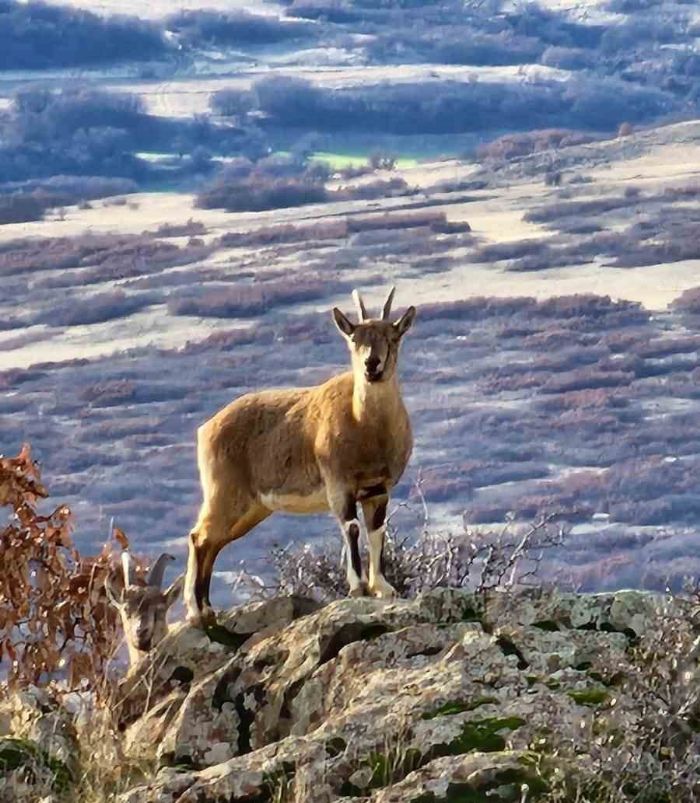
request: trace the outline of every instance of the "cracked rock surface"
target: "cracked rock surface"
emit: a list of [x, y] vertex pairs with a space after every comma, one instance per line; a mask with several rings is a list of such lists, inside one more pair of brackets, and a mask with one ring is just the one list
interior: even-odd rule
[[[221, 616], [219, 625], [206, 635], [183, 625], [174, 629], [153, 655], [123, 681], [121, 712], [128, 750], [137, 754], [155, 748], [161, 768], [155, 780], [123, 794], [119, 803], [226, 803], [296, 800], [312, 803], [361, 800], [376, 803], [478, 800], [489, 793], [499, 800], [521, 800], [524, 787], [533, 801], [546, 786], [546, 771], [533, 757], [533, 744], [576, 743], [582, 731], [613, 733], [633, 726], [637, 710], [620, 681], [632, 671], [633, 647], [676, 603], [654, 594], [631, 591], [593, 595], [528, 592], [475, 596], [467, 592], [439, 589], [410, 600], [347, 599], [321, 607], [305, 599], [283, 598], [248, 605]], [[690, 671], [698, 680], [696, 655]]]

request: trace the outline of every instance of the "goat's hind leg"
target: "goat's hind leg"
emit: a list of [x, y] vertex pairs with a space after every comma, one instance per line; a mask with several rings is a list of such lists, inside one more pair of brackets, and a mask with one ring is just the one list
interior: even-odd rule
[[188, 621], [195, 626], [207, 626], [215, 623], [215, 615], [209, 599], [211, 579], [214, 562], [221, 548], [225, 544], [228, 522], [213, 516], [205, 503], [194, 528], [189, 534], [189, 552], [184, 594]]
[[258, 504], [250, 504], [241, 515], [224, 507], [218, 514], [212, 511], [211, 506], [203, 507], [197, 524], [190, 535], [189, 555], [185, 594], [189, 622], [197, 626], [207, 626], [215, 624], [216, 618], [210, 600], [210, 586], [214, 563], [221, 549], [228, 543], [241, 537], [270, 515], [270, 510]]

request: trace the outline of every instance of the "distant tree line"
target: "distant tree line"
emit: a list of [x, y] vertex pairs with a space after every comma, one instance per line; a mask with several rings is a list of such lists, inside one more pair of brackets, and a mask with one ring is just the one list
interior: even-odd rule
[[95, 66], [123, 61], [146, 61], [166, 58], [175, 55], [176, 47], [166, 36], [166, 31], [177, 35], [181, 47], [192, 48], [212, 46], [257, 46], [277, 43], [309, 35], [316, 27], [306, 22], [241, 11], [225, 13], [205, 10], [179, 12], [160, 22], [147, 22], [134, 17], [102, 16], [83, 10], [40, 2], [21, 3], [16, 0], [0, 0], [0, 70], [31, 70], [83, 66]]
[[183, 10], [167, 18], [165, 24], [168, 30], [179, 35], [183, 45], [194, 46], [217, 45], [250, 46], [275, 44], [308, 35], [313, 31], [314, 26], [297, 20], [279, 19], [270, 15], [255, 14], [245, 11], [222, 12], [207, 10]]
[[0, 224], [25, 222], [42, 219], [47, 210], [70, 205], [88, 203], [90, 200], [136, 192], [139, 186], [129, 179], [90, 177], [56, 176], [45, 180], [11, 183], [0, 185]]
[[578, 72], [590, 79], [620, 78], [642, 90], [654, 87], [673, 98], [697, 104], [700, 99], [698, 56], [694, 41], [700, 27], [681, 12], [673, 19], [655, 13], [656, 0], [612, 0], [611, 7], [629, 15], [613, 26], [572, 21], [565, 13], [527, 2], [504, 11], [497, 2], [466, 4], [461, 0], [284, 0], [286, 18], [234, 9], [228, 12], [205, 10], [180, 11], [158, 22], [144, 22], [135, 18], [99, 16], [86, 11], [38, 2], [22, 3], [17, 0], [0, 0], [0, 70], [101, 65], [116, 62], [190, 57], [203, 48], [250, 48], [308, 39], [316, 47], [358, 47], [354, 36], [362, 34], [364, 55], [370, 63], [421, 63], [487, 66], [535, 64]]
[[[147, 114], [139, 98], [130, 95], [79, 89], [54, 92], [40, 89], [30, 89], [18, 93], [10, 110], [0, 117], [0, 223], [39, 219], [47, 209], [161, 184], [166, 180], [171, 184], [210, 174], [216, 168], [213, 154], [240, 155], [258, 159], [267, 149], [264, 135], [251, 126], [244, 130], [236, 125], [216, 123], [205, 117], [190, 119], [172, 119]], [[152, 151], [173, 154], [165, 164], [151, 163], [137, 154]]]
[[213, 97], [212, 106], [218, 113], [239, 115], [247, 109], [264, 113], [268, 125], [325, 131], [371, 131], [402, 134], [442, 134], [505, 128], [513, 130], [558, 127], [613, 131], [622, 121], [637, 122], [650, 120], [674, 109], [674, 101], [658, 89], [634, 86], [615, 79], [589, 80], [582, 79], [574, 82], [542, 81], [537, 83], [438, 81], [399, 84], [386, 82], [368, 86], [329, 89], [298, 78], [272, 75], [257, 82], [252, 93], [223, 90]]
[[101, 17], [91, 12], [37, 2], [21, 3], [14, 0], [0, 0], [0, 70], [40, 69], [62, 67], [88, 66], [118, 61], [141, 61], [165, 56], [169, 47], [159, 26], [133, 18]]
[[183, 165], [184, 172], [203, 165], [212, 153], [229, 154], [243, 153], [256, 157], [266, 150], [256, 131], [245, 131], [235, 126], [216, 124], [204, 116], [181, 120], [150, 115], [146, 112], [140, 99], [132, 95], [77, 89], [57, 92], [45, 90], [26, 90], [18, 94], [10, 111], [0, 119], [0, 183], [22, 181], [56, 175], [85, 175], [122, 177], [140, 181], [161, 178], [158, 166], [149, 164], [135, 155], [142, 151], [156, 151], [187, 155], [189, 162]]

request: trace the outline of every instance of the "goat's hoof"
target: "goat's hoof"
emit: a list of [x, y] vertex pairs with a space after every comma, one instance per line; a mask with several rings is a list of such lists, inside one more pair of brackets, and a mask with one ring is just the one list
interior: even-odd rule
[[188, 616], [187, 621], [191, 626], [200, 629], [204, 629], [216, 625], [216, 615], [214, 611], [211, 607], [205, 607], [202, 610]]
[[204, 627], [211, 627], [217, 625], [217, 620], [215, 611], [211, 607], [207, 606], [208, 607], [203, 608], [201, 613], [202, 621]]
[[382, 599], [393, 599], [399, 597], [396, 591], [387, 581], [382, 580], [369, 587], [369, 594], [375, 598]]
[[350, 589], [349, 594], [350, 598], [358, 598], [363, 597], [367, 595], [365, 584], [361, 584], [356, 587]]

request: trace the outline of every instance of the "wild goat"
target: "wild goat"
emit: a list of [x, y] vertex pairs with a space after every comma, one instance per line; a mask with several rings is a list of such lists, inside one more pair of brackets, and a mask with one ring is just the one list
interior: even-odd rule
[[[383, 576], [383, 553], [386, 513], [390, 491], [403, 474], [413, 448], [409, 418], [401, 396], [396, 366], [401, 340], [414, 321], [416, 310], [411, 305], [395, 323], [389, 320], [394, 292], [393, 287], [384, 305], [381, 319], [369, 319], [357, 289], [353, 293], [360, 320], [355, 325], [336, 307], [331, 313], [351, 352], [352, 371], [335, 376], [317, 387], [262, 391], [243, 395], [221, 410], [197, 430], [197, 457], [204, 500], [195, 526], [189, 537], [189, 554], [185, 586], [185, 599], [189, 621], [203, 626], [216, 621], [209, 597], [213, 565], [221, 548], [239, 538], [276, 511], [307, 514], [331, 510], [340, 523], [347, 547], [347, 578], [351, 595], [393, 596], [396, 592]], [[367, 585], [363, 578], [359, 547], [358, 501], [362, 508], [369, 544], [369, 569]]]
[[180, 575], [165, 591], [161, 590], [165, 569], [168, 562], [174, 560], [173, 556], [165, 553], [160, 555], [151, 568], [145, 581], [132, 577], [131, 557], [129, 551], [122, 551], [123, 587], [119, 588], [108, 577], [105, 586], [109, 600], [117, 608], [123, 625], [131, 667], [164, 638], [167, 632], [167, 612], [176, 600], [182, 589], [184, 576]]

